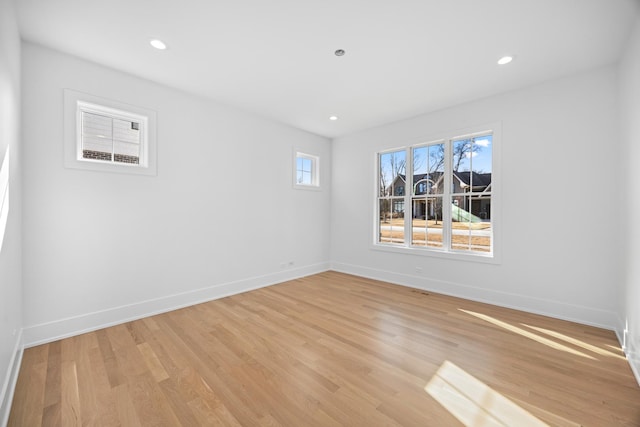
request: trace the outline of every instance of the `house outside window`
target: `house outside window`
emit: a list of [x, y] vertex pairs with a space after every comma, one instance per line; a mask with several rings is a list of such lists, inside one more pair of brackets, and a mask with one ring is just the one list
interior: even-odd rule
[[148, 121], [146, 117], [97, 105], [84, 102], [78, 102], [78, 160], [108, 162], [124, 164], [146, 166], [147, 137], [146, 130]]
[[495, 206], [493, 191], [494, 183], [494, 131], [489, 130], [475, 133], [450, 137], [377, 154], [377, 187], [375, 240], [374, 245], [380, 247], [405, 248], [424, 253], [475, 255], [485, 257], [494, 257], [494, 221], [492, 213]]
[[64, 139], [65, 167], [84, 170], [154, 176], [157, 172], [157, 159], [156, 112], [148, 109], [68, 89], [64, 89]]

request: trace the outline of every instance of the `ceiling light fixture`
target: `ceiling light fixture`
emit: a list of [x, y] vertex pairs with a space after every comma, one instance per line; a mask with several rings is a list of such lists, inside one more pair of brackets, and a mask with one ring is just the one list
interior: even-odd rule
[[335, 115], [331, 115], [329, 118], [329, 120], [334, 121], [338, 120], [338, 117]]
[[497, 63], [500, 65], [504, 65], [509, 63], [512, 62], [513, 58], [512, 56], [504, 56], [498, 60]]
[[159, 50], [165, 50], [167, 47], [165, 43], [160, 40], [156, 39], [154, 39], [149, 42], [151, 46]]
[[346, 52], [346, 51], [342, 49], [338, 49], [334, 52], [335, 56], [341, 57], [339, 56], [344, 56]]

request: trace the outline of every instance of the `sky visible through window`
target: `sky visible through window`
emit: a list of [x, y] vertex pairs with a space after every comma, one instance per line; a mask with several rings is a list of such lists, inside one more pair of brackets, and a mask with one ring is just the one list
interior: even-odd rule
[[297, 177], [296, 182], [299, 184], [308, 185], [312, 185], [312, 160], [304, 157], [297, 157], [296, 162]]
[[[454, 140], [452, 147], [452, 166], [454, 171], [461, 172], [492, 173], [492, 134], [471, 139]], [[437, 143], [429, 145], [413, 148], [414, 157], [413, 174], [424, 174], [438, 172], [444, 172], [444, 143]], [[384, 188], [391, 184], [396, 176], [406, 174], [406, 150], [385, 153], [380, 155], [381, 186]]]

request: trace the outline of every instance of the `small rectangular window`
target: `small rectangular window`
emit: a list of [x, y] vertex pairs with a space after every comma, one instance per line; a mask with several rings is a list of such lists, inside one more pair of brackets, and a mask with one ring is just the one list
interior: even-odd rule
[[144, 166], [146, 162], [145, 154], [146, 136], [144, 130], [147, 119], [124, 111], [118, 111], [98, 105], [82, 102], [78, 102], [79, 129], [78, 136], [78, 160], [83, 160], [118, 163], [123, 164]]
[[70, 168], [152, 175], [156, 174], [155, 112], [145, 109], [90, 95], [65, 89], [65, 166]]
[[319, 158], [316, 156], [300, 152], [295, 152], [294, 160], [294, 188], [300, 188], [317, 189], [320, 187], [319, 174]]

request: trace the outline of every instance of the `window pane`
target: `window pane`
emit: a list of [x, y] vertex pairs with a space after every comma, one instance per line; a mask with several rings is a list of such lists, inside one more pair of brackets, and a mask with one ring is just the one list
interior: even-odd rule
[[423, 195], [427, 193], [428, 165], [428, 146], [414, 148], [412, 149], [413, 165], [413, 174], [412, 189], [414, 195]]
[[297, 173], [297, 183], [300, 184], [310, 185], [312, 181], [312, 177], [311, 173], [303, 170], [298, 170]]
[[134, 123], [130, 121], [118, 119], [113, 119], [113, 139], [116, 140], [132, 143], [139, 143], [140, 134], [139, 127], [139, 123]]
[[412, 233], [412, 245], [417, 246], [442, 247], [442, 198], [438, 197], [429, 197], [427, 198], [417, 198], [413, 200]]
[[83, 158], [97, 159], [100, 160], [111, 160], [113, 145], [112, 140], [110, 139], [101, 138], [88, 136], [83, 136], [82, 143], [83, 154]]
[[492, 163], [492, 135], [488, 135], [474, 138], [472, 149], [471, 165], [472, 175], [471, 179], [472, 187], [472, 191], [479, 193], [491, 191]]
[[84, 112], [82, 114], [82, 134], [86, 136], [93, 136], [101, 138], [106, 138], [111, 140], [112, 136], [112, 118], [92, 113]]
[[472, 154], [472, 143], [471, 139], [465, 139], [463, 140], [457, 140], [453, 142], [452, 153], [452, 170], [455, 172], [470, 172], [470, 161]]
[[451, 223], [452, 249], [479, 252], [491, 252], [491, 247], [492, 230], [491, 221], [491, 196], [462, 196], [458, 195], [453, 197]]
[[403, 196], [405, 193], [405, 180], [406, 152], [404, 150], [388, 153], [380, 154], [379, 159], [379, 195], [398, 196]]
[[404, 199], [398, 198], [386, 198], [382, 199], [379, 199], [379, 226], [378, 241], [388, 243], [404, 243]]
[[428, 146], [413, 148], [413, 164], [414, 170], [412, 186], [414, 196], [415, 195], [438, 194], [442, 194], [444, 188], [443, 184], [444, 158], [444, 144], [433, 144]]
[[445, 151], [444, 144], [437, 144], [429, 146], [428, 165], [428, 194], [442, 194], [444, 189], [444, 157]]
[[313, 160], [305, 157], [298, 156], [296, 159], [296, 184], [311, 185], [313, 184]]
[[453, 250], [470, 250], [469, 220], [469, 213], [467, 210], [467, 206], [469, 199], [467, 196], [452, 196], [451, 227], [451, 245]]
[[82, 144], [83, 158], [97, 160], [112, 161], [112, 156], [113, 145], [112, 138], [112, 118], [92, 113], [82, 112]]
[[140, 149], [140, 145], [137, 143], [133, 143], [118, 141], [114, 141], [114, 161], [122, 163], [139, 164]]
[[312, 166], [312, 162], [311, 160], [306, 158], [302, 158], [302, 170], [305, 172], [311, 172]]

